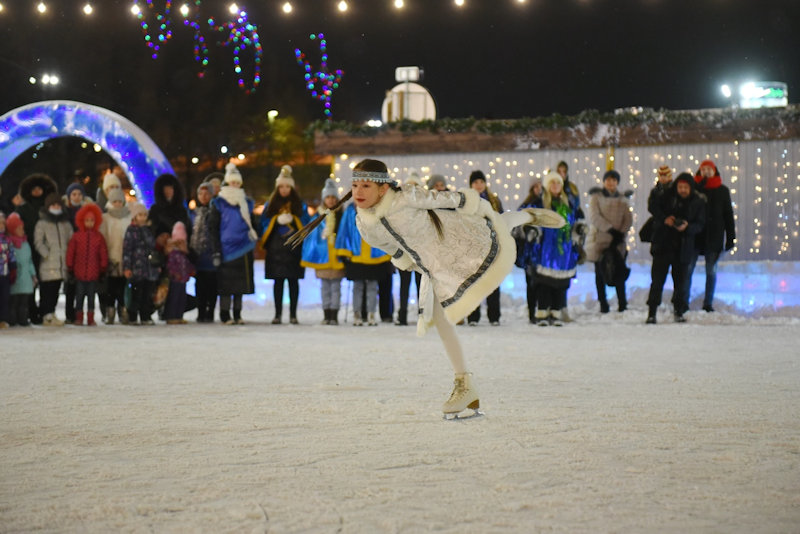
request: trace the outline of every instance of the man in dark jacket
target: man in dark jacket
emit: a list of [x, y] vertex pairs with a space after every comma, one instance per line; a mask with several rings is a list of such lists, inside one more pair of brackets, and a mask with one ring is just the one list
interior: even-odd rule
[[713, 301], [716, 283], [716, 277], [717, 263], [723, 250], [728, 251], [735, 247], [735, 225], [729, 188], [723, 184], [718, 169], [712, 160], [705, 160], [701, 164], [699, 169], [694, 178], [698, 189], [706, 198], [706, 218], [704, 231], [698, 234], [694, 253], [689, 268], [686, 289], [686, 300], [690, 299], [691, 279], [699, 255], [704, 255], [705, 261], [706, 281], [703, 308], [706, 312], [713, 312]]
[[651, 253], [653, 260], [651, 270], [651, 285], [647, 303], [649, 307], [647, 324], [655, 324], [657, 308], [661, 303], [663, 288], [668, 272], [671, 266], [674, 285], [673, 296], [675, 322], [685, 322], [684, 314], [688, 309], [685, 287], [689, 264], [693, 255], [696, 235], [702, 231], [705, 219], [705, 201], [694, 189], [695, 181], [690, 173], [681, 173], [669, 187], [662, 184], [656, 186], [659, 191], [651, 194], [648, 207], [653, 217], [653, 233], [651, 245]]

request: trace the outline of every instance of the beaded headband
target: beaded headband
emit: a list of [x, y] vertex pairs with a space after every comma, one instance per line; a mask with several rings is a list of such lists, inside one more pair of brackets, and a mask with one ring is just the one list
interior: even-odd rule
[[370, 181], [378, 183], [386, 183], [390, 184], [395, 182], [394, 181], [387, 172], [373, 171], [362, 171], [353, 171], [353, 179], [358, 180]]

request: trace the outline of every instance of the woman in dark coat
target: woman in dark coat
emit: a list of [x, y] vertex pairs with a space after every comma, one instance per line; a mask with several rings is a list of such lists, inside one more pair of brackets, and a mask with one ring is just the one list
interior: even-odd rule
[[[44, 200], [49, 194], [58, 192], [57, 185], [53, 179], [44, 174], [31, 174], [20, 183], [19, 194], [23, 201], [15, 210], [20, 216], [23, 222], [25, 233], [31, 240], [34, 235], [34, 231], [40, 215], [40, 211], [44, 208]], [[31, 293], [28, 305], [30, 321], [35, 324], [42, 324], [41, 313], [35, 299], [35, 293]], [[41, 257], [32, 245], [31, 250], [33, 262], [38, 276]]]

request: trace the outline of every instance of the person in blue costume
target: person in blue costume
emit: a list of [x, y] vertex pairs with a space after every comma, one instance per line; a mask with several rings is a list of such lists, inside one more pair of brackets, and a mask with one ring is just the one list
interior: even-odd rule
[[324, 217], [324, 222], [317, 226], [303, 242], [301, 266], [314, 269], [321, 284], [321, 301], [324, 313], [323, 325], [338, 325], [338, 315], [341, 299], [341, 282], [345, 275], [344, 265], [336, 255], [335, 242], [338, 228], [343, 212], [343, 207], [334, 210], [330, 209], [337, 204], [339, 197], [335, 182], [329, 178], [326, 182], [321, 194], [322, 204], [319, 215]]
[[338, 254], [343, 260], [347, 278], [353, 282], [352, 298], [353, 306], [353, 326], [362, 326], [365, 319], [362, 314], [362, 301], [366, 299], [367, 322], [368, 326], [378, 326], [376, 316], [378, 293], [378, 281], [386, 277], [392, 271], [391, 257], [383, 250], [370, 246], [363, 238], [356, 224], [357, 206], [351, 202], [346, 208], [339, 226], [335, 244]]
[[[255, 293], [253, 270], [253, 252], [257, 238], [252, 215], [254, 204], [242, 189], [243, 179], [235, 164], [228, 162], [224, 181], [219, 193], [211, 202], [212, 207], [209, 224], [211, 231], [213, 252], [212, 257], [213, 266], [217, 267], [217, 291], [219, 295], [221, 322], [225, 324], [245, 324], [241, 316], [243, 295]], [[233, 303], [233, 318], [229, 313]]]
[[282, 313], [284, 282], [288, 283], [290, 304], [290, 324], [298, 324], [297, 309], [299, 297], [299, 279], [303, 278], [305, 269], [300, 265], [302, 249], [285, 246], [285, 241], [310, 221], [306, 204], [300, 198], [296, 190], [291, 167], [284, 164], [276, 181], [276, 187], [263, 209], [260, 221], [262, 233], [259, 246], [265, 250], [265, 278], [274, 280], [273, 293], [275, 309], [273, 324], [282, 324]]
[[576, 275], [579, 256], [578, 243], [580, 239], [583, 226], [578, 214], [580, 207], [578, 203], [571, 200], [565, 191], [563, 178], [556, 172], [550, 172], [544, 177], [542, 197], [533, 202], [531, 206], [521, 206], [521, 208], [531, 207], [548, 209], [560, 214], [568, 223], [560, 228], [542, 228], [534, 240], [526, 242], [517, 252], [517, 265], [523, 267], [527, 264], [534, 264], [537, 289], [537, 308], [535, 317], [538, 325], [543, 326], [551, 325], [562, 326], [564, 319], [562, 310], [566, 308], [568, 291], [572, 278]]

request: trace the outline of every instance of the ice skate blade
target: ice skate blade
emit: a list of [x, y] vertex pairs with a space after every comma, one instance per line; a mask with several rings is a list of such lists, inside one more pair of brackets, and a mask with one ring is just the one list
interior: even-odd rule
[[457, 413], [446, 413], [443, 415], [443, 419], [449, 421], [457, 421], [473, 419], [481, 417], [485, 415], [485, 413], [478, 410], [470, 411], [465, 411]]

